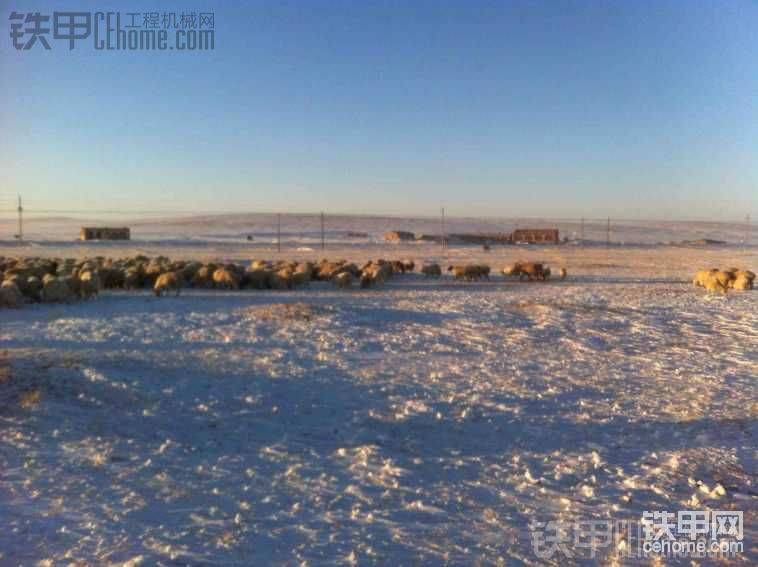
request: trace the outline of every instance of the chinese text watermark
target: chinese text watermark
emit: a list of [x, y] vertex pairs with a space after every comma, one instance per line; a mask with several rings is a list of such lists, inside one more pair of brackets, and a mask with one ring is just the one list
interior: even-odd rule
[[591, 520], [534, 522], [530, 524], [532, 548], [536, 556], [543, 559], [578, 558], [593, 558], [603, 555], [631, 558], [654, 557], [668, 558], [681, 557], [733, 557], [743, 552], [743, 511], [728, 511], [686, 510], [675, 513], [664, 511], [645, 511], [640, 521]]
[[215, 12], [77, 12], [71, 11], [48, 14], [37, 12], [21, 12], [13, 11], [9, 14], [11, 43], [16, 50], [25, 51], [35, 49], [50, 50], [57, 41], [49, 42], [50, 38], [63, 41], [65, 46], [71, 51], [82, 42], [99, 51], [171, 50], [184, 51], [215, 50]]

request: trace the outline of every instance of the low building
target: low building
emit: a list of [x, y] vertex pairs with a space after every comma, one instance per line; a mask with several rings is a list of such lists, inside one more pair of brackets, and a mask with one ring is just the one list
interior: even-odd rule
[[130, 229], [127, 227], [111, 228], [113, 227], [82, 227], [80, 230], [80, 240], [130, 240]]
[[415, 239], [415, 235], [413, 233], [404, 231], [389, 231], [384, 234], [385, 240], [390, 241], [398, 242], [399, 241], [412, 241]]
[[528, 243], [551, 244], [557, 244], [560, 242], [558, 229], [515, 229], [512, 234], [512, 241], [515, 243]]
[[467, 244], [475, 244], [479, 245], [488, 244], [500, 244], [509, 243], [512, 235], [500, 233], [464, 233], [462, 234], [450, 234], [449, 237], [451, 242]]

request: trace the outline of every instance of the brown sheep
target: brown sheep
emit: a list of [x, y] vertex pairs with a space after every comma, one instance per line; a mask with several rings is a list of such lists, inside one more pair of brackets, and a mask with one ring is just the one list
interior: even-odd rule
[[293, 274], [289, 269], [285, 268], [275, 272], [270, 272], [269, 279], [269, 288], [277, 290], [287, 290], [293, 288]]
[[230, 290], [239, 290], [239, 281], [233, 272], [226, 268], [218, 268], [213, 272], [212, 279], [216, 288]]
[[153, 288], [154, 292], [157, 297], [160, 297], [165, 294], [170, 290], [175, 290], [177, 298], [180, 294], [180, 290], [182, 286], [182, 282], [181, 278], [177, 272], [167, 272], [162, 274], [157, 278]]
[[713, 268], [714, 269], [703, 270], [699, 270], [695, 275], [692, 281], [693, 285], [700, 287], [705, 287], [706, 281], [710, 278], [711, 274], [718, 271], [717, 269]]
[[249, 265], [249, 270], [253, 270], [264, 269], [270, 267], [270, 263], [268, 261], [264, 260], [255, 260]]
[[561, 280], [565, 280], [567, 276], [567, 271], [565, 267], [561, 267], [559, 270], [559, 277]]
[[751, 290], [754, 288], [754, 284], [755, 274], [749, 271], [736, 271], [734, 279], [730, 281], [730, 285], [736, 290]]
[[144, 279], [149, 285], [153, 285], [159, 276], [165, 271], [161, 265], [157, 263], [151, 263], [145, 268], [144, 273]]
[[406, 259], [402, 261], [405, 273], [406, 272], [413, 272], [415, 268], [415, 264], [413, 260]]
[[467, 276], [467, 266], [455, 265], [451, 265], [447, 267], [447, 271], [452, 273], [453, 278], [457, 280], [465, 279]]
[[80, 281], [79, 292], [80, 296], [84, 299], [89, 299], [97, 296], [101, 285], [100, 278], [96, 272], [89, 271], [85, 271], [79, 273], [79, 283]]
[[192, 283], [193, 287], [202, 288], [209, 288], [213, 286], [213, 275], [217, 267], [210, 265], [203, 265], [198, 269], [193, 278]]
[[539, 263], [526, 262], [520, 265], [520, 271], [519, 278], [522, 279], [526, 276], [530, 281], [539, 280], [544, 280], [544, 269], [543, 264]]
[[314, 270], [315, 274], [314, 276], [316, 280], [326, 281], [330, 280], [335, 275], [338, 273], [341, 267], [341, 264], [333, 262], [326, 262], [322, 261], [319, 265], [316, 266]]
[[521, 265], [518, 261], [516, 263], [508, 265], [502, 268], [502, 274], [505, 276], [521, 276]]
[[704, 282], [704, 287], [711, 292], [719, 292], [723, 294], [726, 294], [729, 287], [729, 283], [731, 280], [730, 273], [715, 270], [710, 272], [707, 276]]

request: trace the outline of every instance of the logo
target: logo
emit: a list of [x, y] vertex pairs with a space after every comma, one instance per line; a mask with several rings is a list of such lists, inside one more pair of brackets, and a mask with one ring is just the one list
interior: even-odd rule
[[532, 548], [537, 558], [550, 559], [562, 556], [568, 559], [579, 558], [594, 558], [602, 555], [623, 558], [666, 558], [689, 557], [697, 558], [712, 557], [730, 558], [744, 551], [743, 511], [730, 511], [684, 510], [676, 513], [665, 511], [645, 511], [640, 521], [593, 520], [532, 522], [530, 526]]
[[129, 51], [160, 50], [194, 51], [215, 49], [215, 12], [125, 12], [54, 12], [50, 15], [37, 12], [23, 13], [14, 11], [9, 14], [11, 43], [17, 51], [42, 50], [51, 50], [57, 41], [63, 41], [70, 51], [80, 43], [90, 45], [99, 51]]

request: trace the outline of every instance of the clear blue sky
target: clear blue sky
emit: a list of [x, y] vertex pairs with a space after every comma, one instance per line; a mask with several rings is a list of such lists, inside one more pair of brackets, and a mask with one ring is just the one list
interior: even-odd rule
[[[413, 1], [165, 1], [7, 0], [2, 3], [0, 61], [0, 203], [20, 191], [31, 208], [65, 209], [274, 210], [435, 214], [441, 203], [456, 215], [606, 216], [669, 218], [758, 218], [758, 4], [755, 0], [715, 1]], [[9, 13], [79, 10], [215, 12], [216, 43], [214, 52], [99, 52], [87, 40], [69, 52], [66, 42], [51, 40], [52, 50], [17, 51], [11, 48]]]

